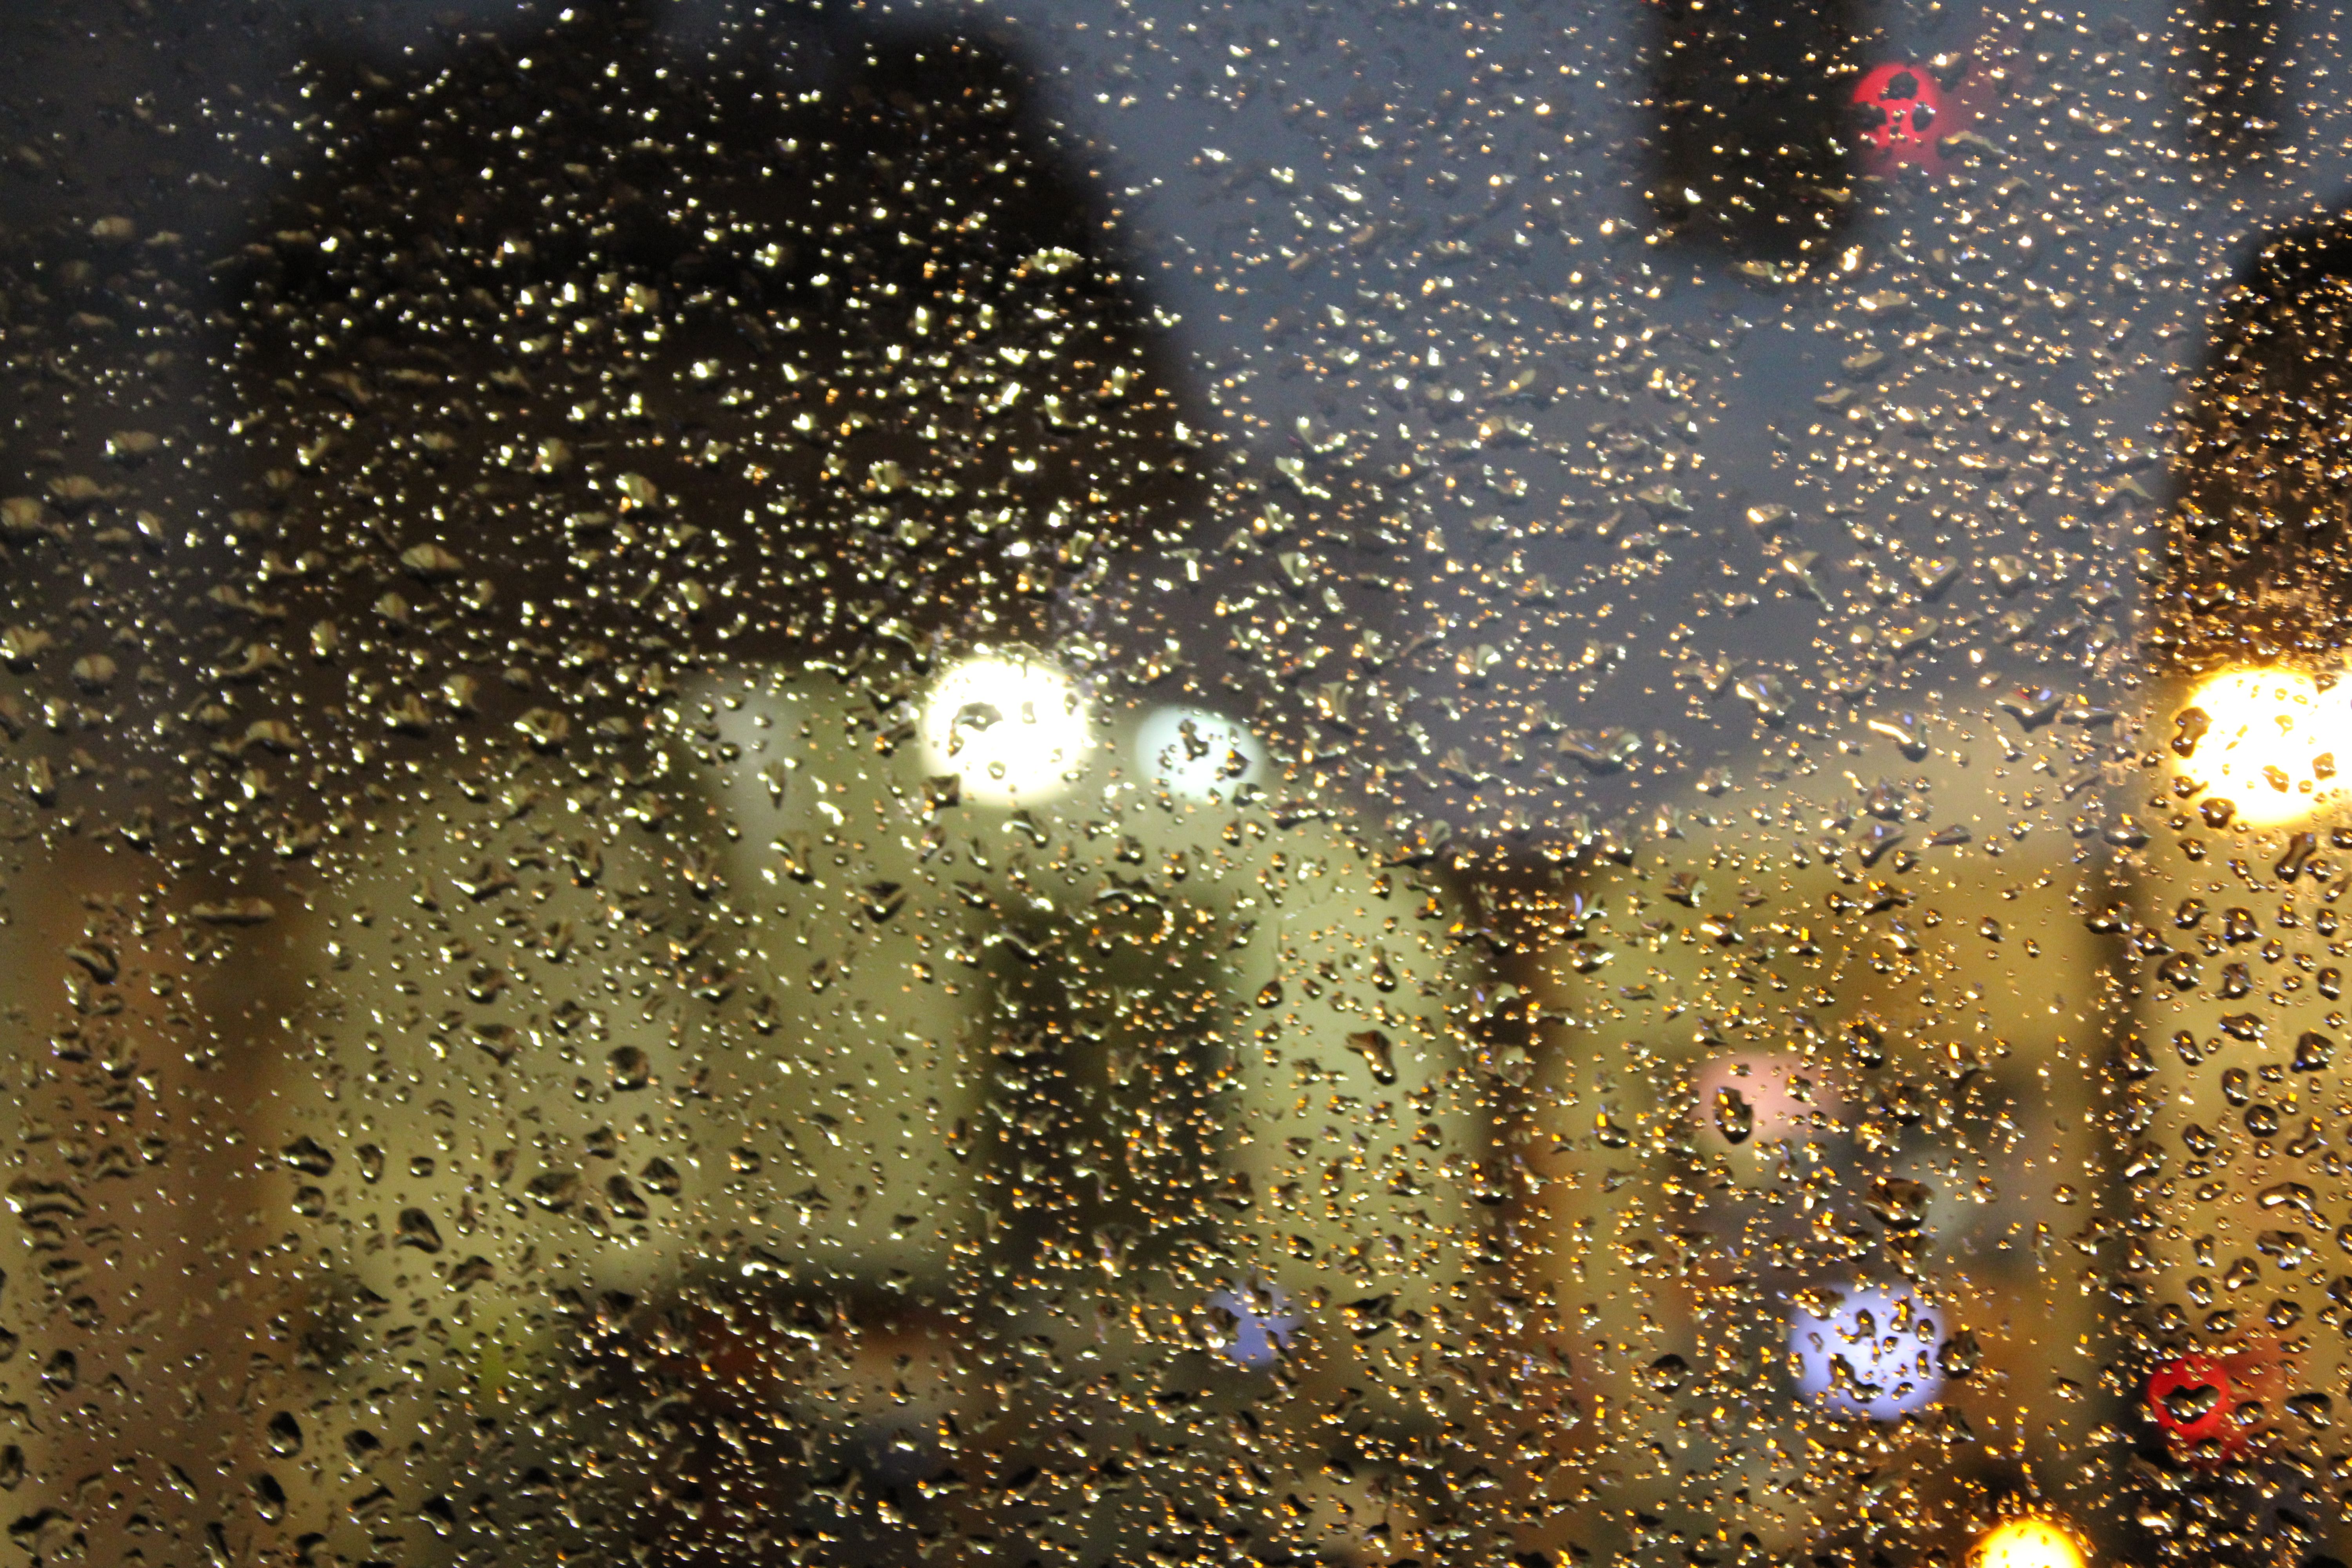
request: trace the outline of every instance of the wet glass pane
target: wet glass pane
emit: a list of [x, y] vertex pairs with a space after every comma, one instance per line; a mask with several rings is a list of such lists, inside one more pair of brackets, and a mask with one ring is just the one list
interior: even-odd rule
[[2336, 12], [2277, 0], [2036, 8], [1869, 0], [1368, 4], [309, 5], [14, 6], [0, 78], [0, 908], [7, 1215], [0, 1221], [0, 1520], [26, 1563], [1269, 1564], [1911, 1568], [2326, 1563], [2346, 1554], [2352, 1265], [2338, 896], [2352, 868], [2352, 688], [2346, 687], [2352, 155]]

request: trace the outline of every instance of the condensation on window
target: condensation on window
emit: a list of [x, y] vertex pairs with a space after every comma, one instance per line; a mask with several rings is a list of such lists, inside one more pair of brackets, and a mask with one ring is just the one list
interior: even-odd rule
[[1936, 3], [826, 6], [621, 0], [449, 11], [115, 3], [16, 24], [0, 138], [0, 930], [8, 1215], [0, 1225], [0, 1507], [26, 1563], [1434, 1564], [2048, 1568], [2344, 1556], [2352, 1247], [2339, 1056], [2352, 715], [2344, 664], [2351, 166], [2333, 13], [2272, 0], [2043, 8]]

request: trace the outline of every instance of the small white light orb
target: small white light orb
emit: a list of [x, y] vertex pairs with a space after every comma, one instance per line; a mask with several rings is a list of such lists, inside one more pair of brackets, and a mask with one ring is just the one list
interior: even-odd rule
[[1166, 706], [1150, 711], [1139, 728], [1134, 745], [1140, 775], [1161, 784], [1180, 799], [1204, 800], [1215, 795], [1229, 798], [1238, 784], [1257, 779], [1265, 768], [1265, 751], [1246, 727], [1238, 721], [1204, 710]]

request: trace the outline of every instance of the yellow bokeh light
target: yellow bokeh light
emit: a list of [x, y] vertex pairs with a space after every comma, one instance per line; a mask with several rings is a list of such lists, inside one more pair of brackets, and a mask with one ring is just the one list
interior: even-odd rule
[[2017, 1518], [1999, 1523], [1981, 1536], [1969, 1558], [1971, 1568], [2085, 1568], [2085, 1556], [2072, 1534], [2045, 1519]]
[[2203, 712], [2210, 722], [2180, 770], [2207, 784], [2207, 798], [2231, 800], [2240, 819], [2256, 827], [2287, 823], [2343, 802], [2343, 785], [2337, 775], [2338, 766], [2352, 765], [2352, 708], [2343, 689], [2323, 692], [2310, 676], [2292, 669], [2227, 669], [2206, 679], [2196, 689], [2188, 705]]

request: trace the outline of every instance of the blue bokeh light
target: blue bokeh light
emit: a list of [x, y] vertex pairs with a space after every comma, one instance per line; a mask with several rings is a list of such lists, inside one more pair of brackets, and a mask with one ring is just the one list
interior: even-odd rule
[[1843, 1289], [1838, 1304], [1825, 1319], [1801, 1305], [1791, 1307], [1789, 1340], [1799, 1391], [1826, 1413], [1890, 1422], [1935, 1404], [1944, 1384], [1936, 1356], [1943, 1332], [1942, 1314], [1907, 1288], [1864, 1285]]

